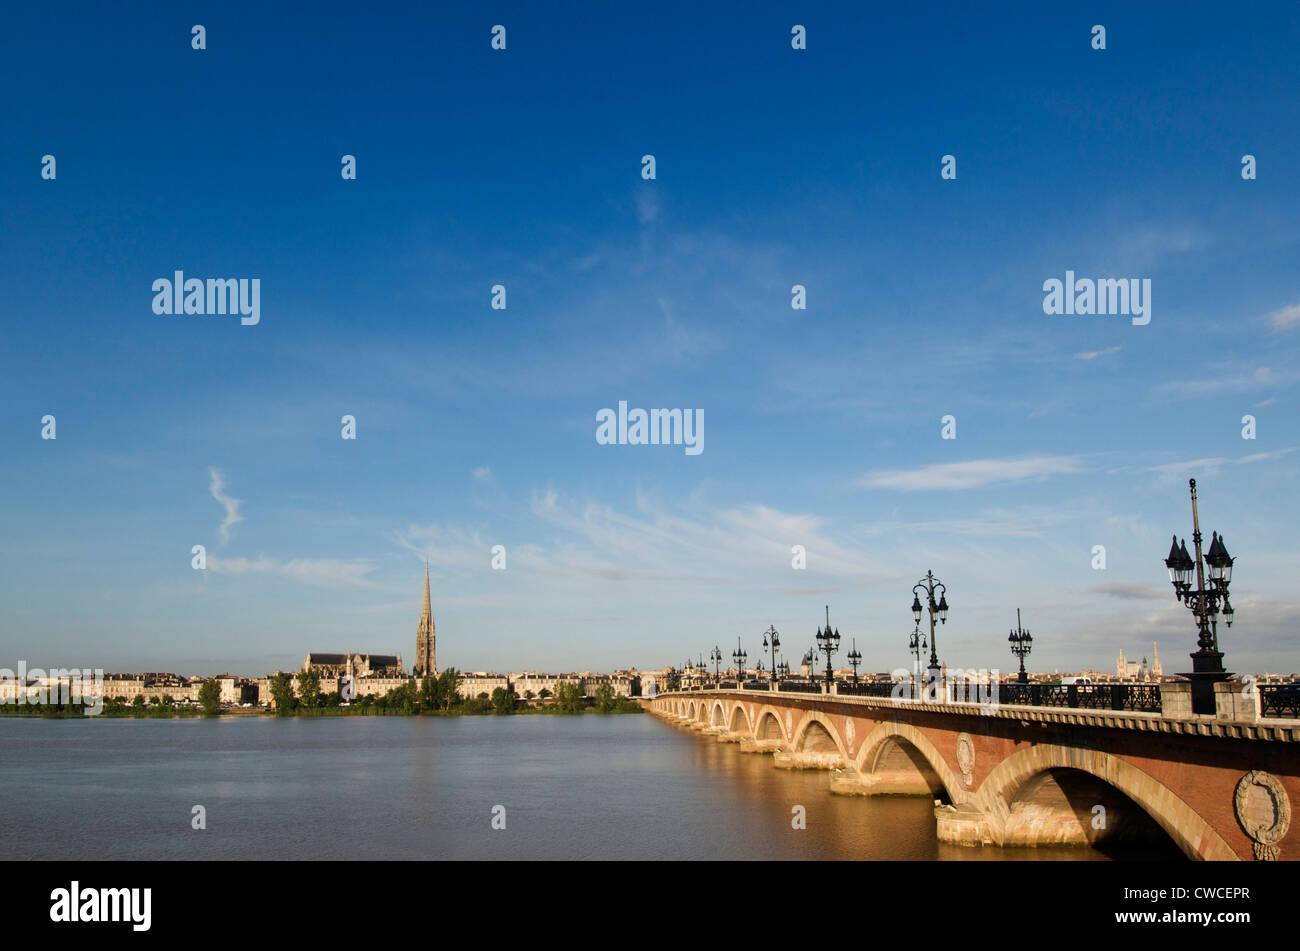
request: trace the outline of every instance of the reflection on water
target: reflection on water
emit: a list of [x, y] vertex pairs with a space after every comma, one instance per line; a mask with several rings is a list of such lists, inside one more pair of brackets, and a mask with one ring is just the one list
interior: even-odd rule
[[[0, 846], [8, 856], [37, 858], [398, 859], [458, 858], [769, 859], [1093, 859], [1107, 857], [1087, 849], [971, 849], [937, 844], [932, 803], [924, 798], [833, 797], [826, 772], [776, 770], [769, 757], [740, 754], [735, 746], [672, 728], [650, 716], [447, 718], [363, 717], [307, 719], [225, 718], [214, 720], [0, 720]], [[195, 804], [206, 809], [207, 830], [190, 828]], [[795, 804], [806, 808], [807, 830], [790, 827]], [[506, 829], [491, 829], [492, 810], [505, 806]]]

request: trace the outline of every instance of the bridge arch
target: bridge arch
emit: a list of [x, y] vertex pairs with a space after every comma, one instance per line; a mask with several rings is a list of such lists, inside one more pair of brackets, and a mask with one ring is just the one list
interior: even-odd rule
[[746, 710], [743, 703], [736, 702], [732, 710], [727, 727], [731, 733], [742, 734], [747, 736], [751, 734], [751, 730]]
[[1078, 771], [1096, 778], [1125, 796], [1158, 825], [1189, 858], [1205, 860], [1237, 860], [1237, 856], [1224, 839], [1198, 814], [1179, 797], [1144, 771], [1114, 755], [1096, 750], [1044, 744], [1037, 744], [1009, 756], [992, 770], [981, 785], [977, 797], [986, 814], [993, 818], [992, 828], [1000, 846], [1005, 840], [1013, 809], [1033, 783], [1056, 771]]
[[965, 793], [960, 776], [951, 769], [935, 745], [922, 731], [908, 723], [887, 721], [880, 723], [863, 741], [853, 765], [863, 778], [884, 788], [895, 786], [899, 794], [930, 794], [944, 797], [952, 803], [971, 797]]
[[753, 737], [757, 740], [779, 740], [783, 745], [787, 739], [784, 726], [778, 709], [769, 704], [764, 704], [758, 711], [753, 729]]
[[790, 749], [800, 752], [825, 753], [838, 753], [848, 763], [852, 759], [849, 755], [834, 723], [818, 711], [809, 710], [800, 721], [794, 732]]
[[713, 727], [725, 727], [727, 723], [727, 717], [725, 705], [722, 700], [717, 700], [710, 706], [709, 725]]

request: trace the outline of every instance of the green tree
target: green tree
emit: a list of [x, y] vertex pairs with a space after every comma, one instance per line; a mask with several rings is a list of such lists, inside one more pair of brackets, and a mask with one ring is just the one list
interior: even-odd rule
[[277, 716], [289, 716], [294, 710], [297, 701], [294, 696], [292, 678], [289, 673], [279, 672], [270, 679], [270, 692]]
[[445, 669], [439, 676], [439, 694], [443, 709], [448, 711], [452, 707], [459, 704], [461, 699], [459, 692], [460, 680], [460, 673], [453, 667]]
[[401, 685], [390, 690], [384, 699], [385, 701], [381, 706], [394, 711], [399, 710], [403, 713], [409, 715], [415, 713], [418, 694], [414, 679], [404, 681]]
[[312, 669], [308, 669], [299, 673], [297, 679], [297, 690], [299, 702], [304, 706], [313, 708], [318, 706], [318, 696], [320, 692], [320, 677], [318, 672]]
[[429, 675], [422, 678], [419, 697], [421, 705], [430, 709], [441, 709], [443, 706], [441, 692], [441, 678]]
[[145, 701], [142, 694], [136, 694], [132, 700], [131, 706], [137, 710], [145, 708]]
[[497, 686], [493, 691], [490, 699], [494, 708], [495, 713], [499, 715], [510, 714], [514, 712], [517, 696], [512, 689], [508, 690]]
[[584, 695], [581, 686], [575, 683], [563, 683], [558, 685], [555, 693], [556, 705], [561, 712], [567, 714], [580, 714], [584, 711], [585, 703]]
[[220, 704], [220, 688], [216, 678], [210, 678], [203, 683], [198, 692], [198, 700], [204, 715], [214, 715], [218, 712]]
[[607, 714], [615, 710], [616, 700], [615, 692], [611, 684], [604, 682], [599, 685], [594, 695], [594, 699], [599, 712]]

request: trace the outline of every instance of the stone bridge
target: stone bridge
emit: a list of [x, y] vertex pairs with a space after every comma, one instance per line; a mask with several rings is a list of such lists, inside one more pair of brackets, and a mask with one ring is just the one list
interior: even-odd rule
[[1059, 844], [1145, 843], [1170, 838], [1190, 859], [1300, 859], [1300, 832], [1290, 822], [1291, 805], [1300, 800], [1300, 721], [1240, 722], [1209, 715], [1116, 712], [951, 702], [717, 689], [660, 694], [644, 703], [663, 719], [740, 745], [741, 752], [773, 754], [776, 767], [832, 770], [831, 792], [852, 795], [913, 795], [934, 797], [938, 839], [946, 843], [1011, 847]]

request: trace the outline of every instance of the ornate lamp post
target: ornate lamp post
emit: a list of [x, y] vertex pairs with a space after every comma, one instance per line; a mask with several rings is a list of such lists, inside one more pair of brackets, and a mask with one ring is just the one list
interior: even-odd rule
[[715, 682], [720, 679], [718, 671], [720, 662], [723, 656], [719, 647], [716, 646], [711, 652], [710, 659], [715, 663]]
[[[930, 626], [930, 655], [928, 669], [929, 683], [938, 684], [942, 672], [937, 658], [935, 639], [936, 621], [946, 624], [948, 605], [946, 601], [946, 587], [935, 577], [931, 571], [927, 571], [927, 575], [914, 586], [914, 601], [911, 608], [915, 623], [919, 624], [922, 613], [922, 605], [919, 599], [919, 590], [927, 591], [927, 604]], [[936, 604], [935, 595], [937, 589], [940, 598]]]
[[770, 626], [769, 630], [763, 633], [763, 648], [770, 654], [771, 667], [774, 679], [779, 674], [779, 670], [777, 662], [777, 657], [780, 646], [779, 634], [773, 626]]
[[832, 631], [829, 621], [829, 609], [826, 605], [827, 624], [824, 631], [819, 630], [815, 636], [818, 644], [818, 650], [826, 653], [827, 661], [825, 676], [828, 687], [834, 681], [834, 674], [831, 659], [834, 652], [838, 650], [840, 640], [840, 636], [837, 630]]
[[747, 659], [747, 653], [742, 649], [740, 636], [738, 642], [737, 649], [731, 654], [737, 666], [737, 679], [738, 683], [743, 680], [744, 674], [744, 665]]
[[914, 680], [919, 680], [920, 674], [920, 653], [928, 647], [924, 632], [919, 628], [919, 621], [910, 636], [909, 641], [909, 648], [914, 656], [914, 670], [913, 674]]
[[[1195, 561], [1189, 555], [1184, 539], [1180, 545], [1175, 535], [1168, 557], [1165, 561], [1176, 598], [1192, 611], [1198, 627], [1198, 650], [1190, 655], [1193, 662], [1193, 672], [1178, 675], [1188, 678], [1192, 683], [1192, 705], [1194, 714], [1215, 714], [1214, 683], [1229, 679], [1233, 674], [1224, 669], [1217, 639], [1217, 622], [1221, 613], [1227, 627], [1232, 625], [1234, 613], [1228, 598], [1228, 591], [1235, 559], [1229, 555], [1222, 538], [1215, 532], [1208, 552], [1202, 555], [1202, 535], [1200, 531], [1195, 479], [1189, 481], [1193, 513]], [[1195, 571], [1195, 589], [1191, 578]], [[1207, 565], [1209, 581], [1206, 585]]]
[[853, 669], [853, 681], [856, 685], [859, 679], [858, 676], [858, 668], [862, 659], [862, 655], [856, 651], [856, 640], [854, 637], [851, 651], [846, 655], [851, 664]]
[[1011, 646], [1011, 650], [1014, 655], [1018, 656], [1020, 663], [1018, 682], [1022, 684], [1028, 683], [1028, 679], [1024, 664], [1024, 657], [1031, 652], [1032, 638], [1029, 632], [1021, 628], [1020, 609], [1017, 609], [1017, 629], [1011, 631], [1008, 639]]

